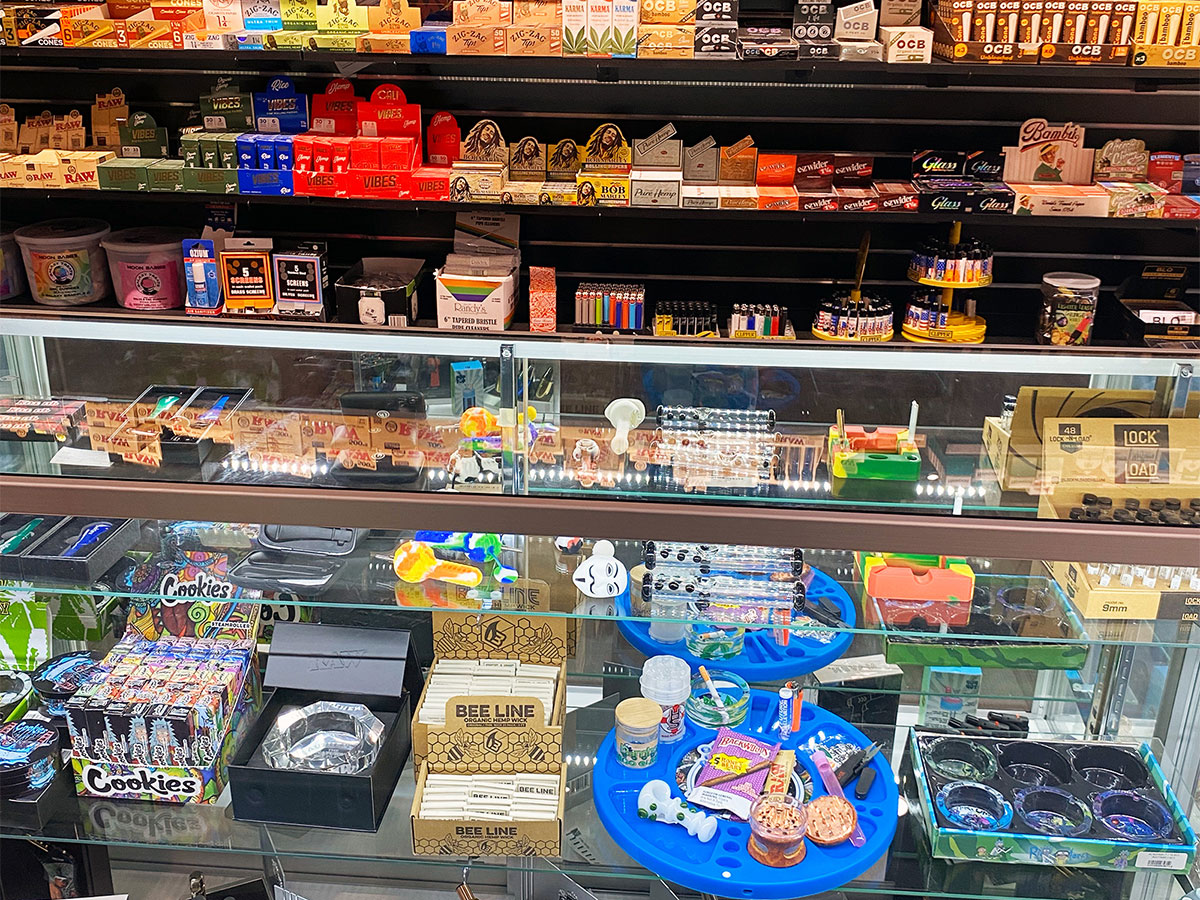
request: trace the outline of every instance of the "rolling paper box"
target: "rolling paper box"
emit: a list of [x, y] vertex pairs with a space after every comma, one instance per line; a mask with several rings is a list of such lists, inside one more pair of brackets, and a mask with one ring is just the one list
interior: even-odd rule
[[[411, 698], [422, 689], [421, 674], [409, 632], [293, 623], [276, 623], [263, 685], [270, 689], [262, 713], [228, 767], [233, 816], [239, 820], [369, 831], [377, 830], [411, 749], [410, 712]], [[282, 710], [320, 701], [364, 704], [385, 726], [377, 757], [369, 771], [352, 775], [269, 768], [262, 758], [261, 743]]]
[[410, 816], [414, 852], [421, 855], [542, 856], [559, 856], [561, 848], [567, 772], [565, 766], [560, 774], [558, 814], [554, 820], [512, 821], [421, 819], [419, 814], [429, 767], [423, 764], [419, 771], [417, 785]]
[[566, 692], [567, 622], [561, 617], [439, 612], [433, 613], [433, 640], [438, 659], [509, 658], [542, 665], [560, 666], [553, 709], [546, 725], [541, 703], [531, 698], [495, 697], [456, 697], [447, 702], [445, 726], [416, 722], [425, 699], [423, 691], [414, 713], [413, 732], [414, 762], [438, 772], [467, 773], [558, 772], [562, 766], [562, 747]]
[[978, 697], [982, 673], [979, 667], [928, 667], [924, 669], [918, 719], [921, 724], [933, 726], [946, 726], [950, 718], [962, 720], [965, 715], [974, 715], [978, 709]]

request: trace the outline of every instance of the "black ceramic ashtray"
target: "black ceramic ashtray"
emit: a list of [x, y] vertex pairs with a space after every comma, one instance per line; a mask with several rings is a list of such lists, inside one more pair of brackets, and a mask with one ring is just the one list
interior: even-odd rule
[[1172, 835], [1174, 828], [1172, 816], [1161, 803], [1131, 791], [1113, 790], [1100, 793], [1093, 801], [1093, 812], [1097, 821], [1110, 832], [1125, 839], [1142, 840], [1165, 839]]
[[1048, 786], [1058, 786], [1068, 784], [1074, 779], [1070, 762], [1059, 752], [1045, 745], [1031, 742], [1014, 742], [999, 748], [999, 767], [1015, 781], [1025, 785]]
[[936, 801], [939, 812], [950, 822], [959, 827], [977, 831], [995, 831], [1005, 829], [1012, 820], [1013, 808], [998, 791], [986, 785], [971, 781], [958, 781], [948, 784], [939, 791]]
[[1072, 749], [1073, 767], [1087, 782], [1103, 790], [1129, 791], [1146, 785], [1149, 773], [1141, 759], [1128, 749], [1098, 745], [1079, 747]]
[[1020, 819], [1033, 830], [1043, 834], [1065, 837], [1078, 836], [1088, 831], [1092, 824], [1092, 814], [1084, 803], [1068, 792], [1055, 787], [1036, 787], [1018, 791], [1015, 796], [1015, 810]]
[[967, 740], [950, 737], [944, 737], [933, 742], [927, 754], [931, 768], [944, 778], [967, 781], [985, 781], [993, 777], [997, 770], [996, 758], [992, 752], [980, 744]]

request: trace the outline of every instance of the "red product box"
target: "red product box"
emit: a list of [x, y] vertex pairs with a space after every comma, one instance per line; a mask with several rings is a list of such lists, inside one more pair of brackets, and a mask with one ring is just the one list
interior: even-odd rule
[[420, 167], [411, 175], [411, 200], [422, 200], [447, 201], [449, 197], [450, 168], [430, 167]]
[[350, 139], [349, 154], [349, 169], [354, 170], [381, 170], [380, 156], [382, 139], [370, 137], [356, 137]]
[[418, 144], [415, 138], [407, 137], [388, 137], [381, 139], [380, 152], [379, 156], [380, 162], [379, 167], [385, 170], [412, 171], [417, 160]]
[[795, 189], [789, 185], [781, 186], [759, 186], [757, 193], [758, 197], [758, 209], [765, 210], [798, 210], [798, 195]]
[[295, 135], [292, 142], [293, 158], [293, 170], [297, 172], [313, 171], [313, 158], [314, 136], [310, 134]]
[[898, 182], [875, 182], [873, 186], [879, 201], [879, 211], [918, 211], [918, 194], [911, 182], [896, 181]]
[[793, 154], [759, 152], [757, 160], [755, 183], [758, 185], [790, 187], [794, 182], [797, 156]]
[[813, 191], [798, 189], [797, 207], [799, 211], [838, 211], [838, 196], [831, 191], [827, 192]]
[[312, 172], [327, 173], [332, 172], [333, 137], [317, 137], [313, 139], [312, 152]]
[[343, 177], [327, 171], [300, 172], [294, 179], [294, 189], [296, 194], [303, 195], [328, 197], [345, 196], [349, 195], [342, 188], [341, 181]]
[[1183, 160], [1181, 154], [1170, 152], [1154, 152], [1149, 155], [1147, 178], [1149, 182], [1163, 188], [1172, 194], [1181, 194], [1183, 177]]
[[330, 171], [336, 174], [344, 174], [350, 170], [350, 146], [353, 139], [348, 137], [335, 137], [331, 139], [331, 164]]
[[1163, 213], [1163, 219], [1200, 219], [1200, 202], [1190, 196], [1178, 195], [1171, 195], [1166, 198]]
[[796, 170], [794, 184], [799, 192], [811, 191], [826, 192], [833, 186], [834, 154], [830, 153], [814, 153], [812, 154], [798, 154], [796, 158]]
[[865, 187], [835, 187], [834, 192], [838, 199], [838, 210], [846, 212], [879, 211], [879, 197], [871, 186]]
[[400, 199], [405, 193], [404, 182], [408, 176], [400, 171], [377, 169], [373, 170], [351, 171], [347, 176], [347, 188], [351, 196], [369, 197], [391, 199]]
[[832, 178], [834, 186], [861, 186], [869, 182], [873, 173], [874, 158], [869, 156], [850, 154], [836, 154], [834, 158]]

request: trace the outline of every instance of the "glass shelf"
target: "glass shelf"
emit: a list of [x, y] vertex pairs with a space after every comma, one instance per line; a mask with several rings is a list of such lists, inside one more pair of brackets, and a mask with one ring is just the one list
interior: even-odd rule
[[[262, 825], [233, 821], [227, 793], [216, 806], [172, 805], [72, 797], [45, 828], [32, 832], [0, 822], [0, 837], [35, 837], [43, 841], [143, 848], [178, 849], [380, 863], [396, 874], [441, 868], [461, 871], [466, 858], [451, 856], [420, 856], [413, 853], [409, 818], [415, 787], [411, 761], [401, 776], [377, 834], [291, 826]], [[847, 894], [968, 900], [1002, 897], [1012, 900], [1060, 900], [1068, 896], [1105, 897], [1115, 900], [1137, 897], [1164, 897], [1172, 876], [1150, 872], [1116, 872], [1003, 864], [950, 863], [930, 858], [909, 817], [917, 813], [908, 807], [902, 790], [900, 823], [890, 851], [870, 871], [839, 888]], [[569, 769], [562, 855], [553, 859], [554, 865], [586, 887], [590, 880], [600, 879], [635, 890], [658, 877], [631, 860], [604, 831], [591, 802], [591, 770], [600, 742], [612, 723], [611, 700], [573, 713], [575, 740], [563, 755]], [[888, 758], [896, 759], [896, 745], [906, 742], [906, 729], [867, 725], [859, 727], [869, 739], [881, 742]], [[510, 868], [508, 859], [476, 858], [471, 861], [472, 870], [500, 870]]]

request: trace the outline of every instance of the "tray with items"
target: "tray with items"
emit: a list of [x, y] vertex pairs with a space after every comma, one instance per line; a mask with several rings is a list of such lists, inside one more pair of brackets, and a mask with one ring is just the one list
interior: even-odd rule
[[[781, 735], [781, 700], [769, 692], [751, 690], [744, 706], [724, 689], [713, 687], [727, 697], [726, 714], [731, 724], [710, 728], [696, 725], [691, 712], [679, 739], [646, 753], [635, 732], [643, 723], [658, 735], [658, 713], [651, 708], [645, 723], [617, 709], [618, 728], [601, 743], [593, 776], [593, 798], [599, 818], [615, 842], [633, 859], [670, 882], [714, 895], [779, 900], [832, 890], [868, 870], [889, 848], [897, 823], [898, 795], [894, 776], [882, 753], [857, 729], [825, 710], [803, 703]], [[633, 699], [623, 703], [656, 705], [653, 700]], [[714, 672], [713, 685], [724, 681]]]
[[910, 744], [923, 821], [936, 858], [1101, 868], [1117, 870], [1147, 868], [1184, 872], [1194, 860], [1196, 837], [1148, 744], [1038, 740], [916, 734]]

